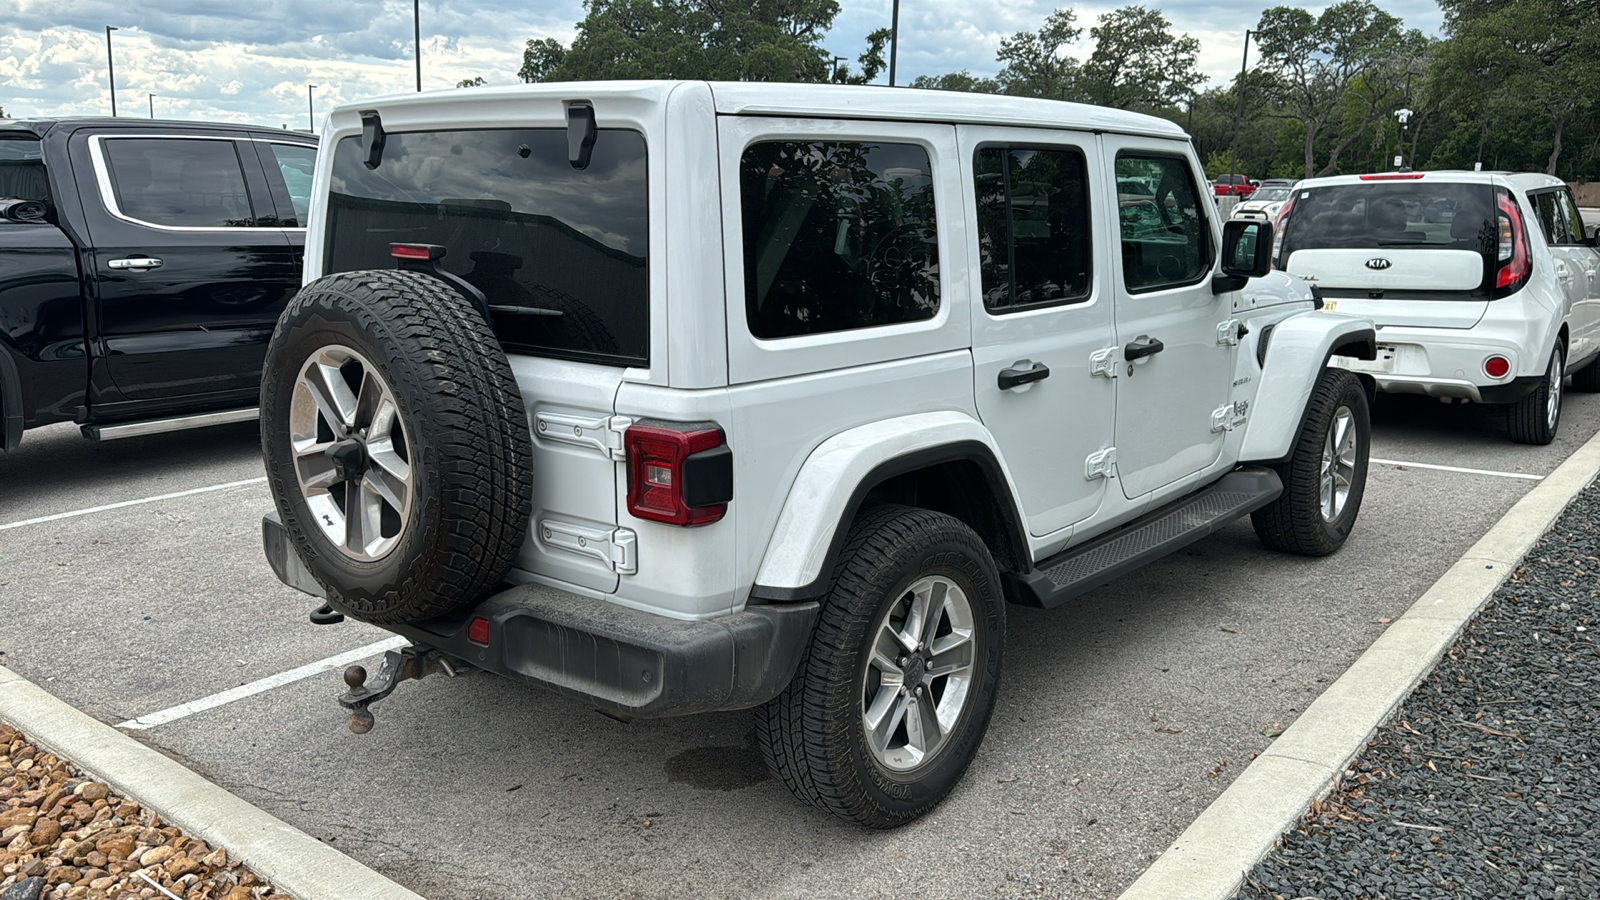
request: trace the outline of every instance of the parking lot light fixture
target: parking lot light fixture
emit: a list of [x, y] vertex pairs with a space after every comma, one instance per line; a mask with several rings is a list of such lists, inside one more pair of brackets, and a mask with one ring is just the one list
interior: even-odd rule
[[114, 65], [112, 52], [111, 31], [120, 30], [117, 26], [105, 26], [108, 61], [108, 79], [112, 117], [116, 117], [115, 87], [114, 78]]
[[422, 92], [422, 74], [420, 58], [420, 0], [413, 0], [416, 83], [416, 92]]
[[1257, 31], [1246, 29], [1243, 54], [1241, 65], [1241, 70], [1237, 86], [1238, 93], [1234, 134], [1230, 147], [1229, 174], [1237, 174], [1236, 167], [1236, 151], [1241, 127], [1248, 54], [1248, 47], [1251, 37]]
[[153, 99], [155, 95], [152, 93], [148, 93], [149, 103], [149, 116], [152, 120], [154, 118], [153, 103]]
[[318, 85], [312, 84], [308, 84], [308, 130], [315, 133], [314, 107], [314, 91]]

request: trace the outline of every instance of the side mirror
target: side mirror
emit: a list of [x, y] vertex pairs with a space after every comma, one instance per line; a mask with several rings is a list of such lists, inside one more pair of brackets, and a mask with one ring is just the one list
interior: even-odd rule
[[1222, 247], [1222, 274], [1249, 278], [1266, 276], [1272, 269], [1273, 225], [1267, 221], [1230, 220], [1224, 223]]

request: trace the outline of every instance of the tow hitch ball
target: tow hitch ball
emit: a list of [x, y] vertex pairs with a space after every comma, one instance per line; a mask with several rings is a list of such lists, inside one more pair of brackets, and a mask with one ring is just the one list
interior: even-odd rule
[[349, 666], [343, 673], [343, 679], [349, 690], [338, 698], [339, 703], [350, 711], [346, 726], [355, 734], [365, 734], [371, 731], [375, 722], [369, 706], [390, 695], [400, 683], [406, 680], [418, 679], [435, 672], [442, 672], [451, 678], [465, 673], [467, 667], [431, 648], [412, 646], [386, 652], [375, 679], [369, 683], [367, 669], [358, 665]]

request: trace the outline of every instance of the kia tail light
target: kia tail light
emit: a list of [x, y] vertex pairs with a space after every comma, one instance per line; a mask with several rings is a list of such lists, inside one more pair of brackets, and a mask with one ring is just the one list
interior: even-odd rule
[[1531, 270], [1530, 258], [1526, 230], [1519, 206], [1513, 197], [1505, 190], [1496, 190], [1497, 204], [1496, 222], [1497, 228], [1497, 269], [1495, 284], [1497, 292], [1515, 290], [1527, 279]]

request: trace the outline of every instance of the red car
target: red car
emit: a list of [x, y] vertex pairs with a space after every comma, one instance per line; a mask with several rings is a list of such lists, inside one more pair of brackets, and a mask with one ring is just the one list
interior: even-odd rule
[[1242, 199], [1247, 198], [1256, 190], [1256, 186], [1250, 183], [1244, 176], [1236, 174], [1225, 174], [1217, 177], [1213, 182], [1215, 196], [1237, 196]]

